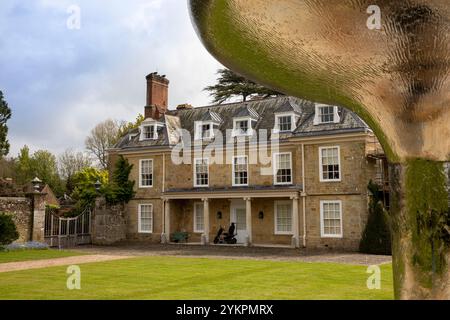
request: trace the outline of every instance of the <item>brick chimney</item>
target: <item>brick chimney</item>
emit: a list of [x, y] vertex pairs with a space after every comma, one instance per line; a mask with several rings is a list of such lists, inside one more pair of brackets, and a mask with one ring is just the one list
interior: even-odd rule
[[146, 75], [147, 85], [147, 95], [144, 118], [152, 118], [157, 120], [167, 111], [168, 107], [168, 93], [169, 81], [165, 75], [160, 75], [156, 72]]

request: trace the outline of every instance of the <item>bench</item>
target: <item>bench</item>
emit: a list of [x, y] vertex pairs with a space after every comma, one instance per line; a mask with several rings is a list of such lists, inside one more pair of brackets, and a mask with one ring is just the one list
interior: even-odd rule
[[188, 232], [176, 232], [172, 234], [172, 241], [176, 243], [181, 242], [187, 242], [189, 236]]

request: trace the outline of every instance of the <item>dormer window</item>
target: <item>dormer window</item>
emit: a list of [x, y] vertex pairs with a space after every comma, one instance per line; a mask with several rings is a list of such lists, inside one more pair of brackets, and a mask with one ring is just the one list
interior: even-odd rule
[[236, 132], [240, 135], [247, 135], [249, 130], [249, 121], [247, 120], [237, 120], [235, 123], [235, 128]]
[[253, 134], [253, 130], [252, 123], [257, 121], [255, 119], [247, 118], [235, 118], [233, 122], [233, 136], [249, 136]]
[[291, 113], [284, 113], [282, 114], [276, 114], [275, 117], [275, 123], [274, 132], [291, 132], [295, 129], [295, 125], [298, 118], [297, 114]]
[[143, 139], [145, 140], [149, 140], [156, 139], [157, 137], [155, 127], [154, 125], [148, 125], [143, 127]]
[[[215, 123], [213, 122], [209, 122], [197, 121], [195, 124], [195, 140], [209, 140], [214, 138], [214, 127]], [[217, 128], [218, 124], [216, 124]]]
[[144, 121], [140, 127], [140, 141], [150, 140], [154, 140], [158, 139], [158, 129], [164, 127], [164, 123], [158, 122], [154, 120], [149, 118]]
[[316, 108], [314, 122], [315, 125], [333, 123], [339, 123], [340, 121], [340, 117], [338, 111], [338, 107], [336, 106], [322, 105], [316, 105]]

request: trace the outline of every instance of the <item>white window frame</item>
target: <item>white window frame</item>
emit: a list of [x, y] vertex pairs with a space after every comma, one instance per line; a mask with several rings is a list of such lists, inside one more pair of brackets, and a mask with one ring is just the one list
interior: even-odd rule
[[[277, 235], [293, 235], [294, 225], [293, 226], [294, 221], [293, 216], [293, 212], [292, 201], [285, 200], [282, 200], [278, 201], [274, 201], [274, 234]], [[278, 217], [278, 205], [289, 205], [291, 209], [291, 231], [278, 231], [278, 227], [277, 223]]]
[[[320, 182], [341, 182], [342, 180], [342, 170], [340, 146], [326, 146], [322, 147], [319, 147], [319, 166]], [[327, 149], [336, 149], [337, 147], [338, 153], [338, 157], [339, 175], [339, 179], [324, 179], [323, 174], [323, 167], [322, 150]]]
[[[139, 162], [139, 188], [153, 188], [155, 176], [154, 178], [154, 160], [152, 159], [140, 159]], [[142, 163], [145, 161], [149, 161], [151, 162], [151, 166], [152, 184], [150, 185], [143, 185], [142, 182]]]
[[[316, 104], [315, 109], [314, 125], [327, 124], [335, 123], [339, 123], [341, 120], [339, 115], [339, 111], [337, 106], [334, 106], [322, 104]], [[320, 113], [320, 109], [325, 107], [333, 107], [334, 109], [334, 117], [333, 121], [327, 122], [322, 122], [321, 119]]]
[[[195, 128], [194, 139], [197, 140], [212, 140], [214, 137], [214, 127], [215, 123], [211, 121], [195, 121]], [[209, 125], [210, 127], [209, 131], [210, 129], [209, 137], [203, 137], [203, 126], [205, 125]]]
[[[343, 211], [342, 200], [321, 200], [320, 203], [320, 213], [321, 237], [324, 238], [343, 238]], [[324, 230], [324, 204], [339, 204], [340, 218], [340, 234], [326, 234]]]
[[[279, 114], [275, 114], [275, 122], [274, 133], [284, 133], [293, 132], [296, 128], [297, 117], [296, 116], [294, 113], [277, 113]], [[280, 118], [282, 118], [283, 117], [290, 117], [291, 119], [291, 129], [289, 130], [283, 130], [283, 132], [280, 128]]]
[[[194, 211], [193, 220], [193, 232], [195, 233], [199, 233], [203, 234], [205, 232], [204, 229], [204, 211], [203, 213], [204, 207], [202, 202], [194, 202], [194, 208], [193, 213]], [[197, 226], [197, 219], [196, 221], [197, 216], [199, 213], [197, 209], [199, 205], [202, 206], [202, 211], [203, 225], [203, 229], [198, 229]]]
[[[246, 155], [243, 155], [239, 156], [235, 156], [233, 157], [232, 166], [232, 186], [237, 186], [235, 187], [244, 186], [249, 186], [250, 175], [249, 172], [249, 165], [248, 156]], [[246, 159], [247, 171], [247, 183], [245, 184], [236, 184], [235, 181], [235, 160], [239, 158], [244, 158]]]
[[[154, 124], [146, 124], [142, 126], [141, 141], [154, 140], [156, 140], [158, 136], [157, 131], [157, 126]], [[150, 138], [146, 137], [145, 136], [145, 129], [146, 127], [150, 127], [153, 128], [153, 137]]]
[[[293, 152], [281, 152], [277, 153], [274, 153], [273, 156], [273, 177], [274, 185], [292, 185], [293, 183], [293, 178], [294, 174], [293, 170], [292, 153]], [[277, 159], [279, 155], [287, 155], [285, 154], [289, 154], [290, 158], [291, 172], [291, 182], [277, 182], [277, 170], [278, 172], [277, 165]]]
[[[138, 233], [148, 234], [152, 234], [153, 233], [154, 219], [154, 209], [153, 204], [149, 203], [138, 204]], [[144, 206], [150, 206], [151, 208], [151, 225], [150, 230], [142, 230], [142, 224], [141, 220], [142, 212], [142, 207]]]
[[[256, 121], [249, 117], [241, 117], [239, 118], [234, 118], [233, 121], [233, 135], [234, 137], [239, 136], [249, 136], [253, 135], [252, 121]], [[245, 122], [243, 121], [247, 122], [248, 128], [247, 132], [246, 133], [242, 133], [237, 127], [237, 123], [240, 122]]]
[[[194, 175], [193, 179], [194, 181], [194, 187], [209, 187], [210, 175], [210, 163], [209, 158], [194, 158], [194, 169], [193, 167]], [[204, 161], [202, 160], [206, 160], [207, 164], [207, 168], [208, 182], [206, 185], [201, 185], [197, 184], [197, 161]]]

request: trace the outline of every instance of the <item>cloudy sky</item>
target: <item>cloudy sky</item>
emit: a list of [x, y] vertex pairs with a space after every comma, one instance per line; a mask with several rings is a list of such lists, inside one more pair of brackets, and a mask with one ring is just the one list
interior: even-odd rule
[[[32, 150], [47, 149], [58, 154], [68, 148], [83, 150], [85, 137], [96, 124], [108, 118], [128, 120], [133, 120], [138, 113], [142, 113], [145, 102], [145, 76], [154, 70], [164, 74], [171, 80], [169, 101], [171, 108], [179, 104], [188, 102], [196, 106], [209, 104], [209, 96], [201, 89], [214, 82], [219, 64], [203, 48], [191, 26], [186, 0], [37, 0], [30, 1], [14, 0], [1, 0], [0, 15], [0, 87], [13, 112], [13, 116], [8, 125], [10, 129], [9, 138], [11, 145], [10, 155], [15, 156], [23, 145], [27, 144]], [[80, 8], [80, 29], [74, 29], [77, 25], [73, 18], [73, 4]]]

